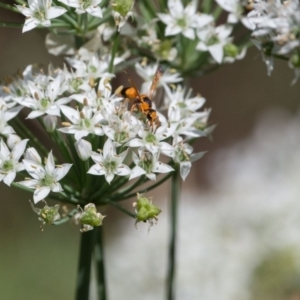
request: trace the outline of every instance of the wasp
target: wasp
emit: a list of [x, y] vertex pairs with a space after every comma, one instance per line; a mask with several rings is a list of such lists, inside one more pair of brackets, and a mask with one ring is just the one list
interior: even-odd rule
[[128, 98], [130, 100], [134, 100], [131, 108], [131, 112], [135, 110], [139, 111], [144, 115], [145, 115], [150, 124], [153, 129], [153, 124], [159, 125], [159, 121], [158, 116], [156, 110], [152, 108], [152, 96], [153, 96], [159, 81], [159, 80], [163, 73], [162, 65], [159, 65], [154, 75], [150, 88], [148, 95], [144, 94], [140, 94], [138, 89], [133, 81], [129, 76], [128, 80], [132, 87], [126, 87], [122, 89], [120, 93], [124, 98]]

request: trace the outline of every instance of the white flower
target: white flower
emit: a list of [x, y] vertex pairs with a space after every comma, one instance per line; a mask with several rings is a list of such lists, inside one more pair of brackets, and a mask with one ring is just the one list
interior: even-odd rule
[[115, 175], [121, 176], [125, 176], [130, 175], [131, 171], [129, 167], [122, 163], [126, 156], [128, 151], [128, 149], [117, 156], [115, 147], [113, 143], [109, 138], [104, 144], [103, 153], [97, 154], [99, 153], [94, 153], [92, 156], [93, 161], [96, 163], [89, 169], [87, 173], [100, 176], [105, 174], [105, 178], [108, 183], [112, 181]]
[[16, 6], [21, 13], [26, 16], [26, 20], [23, 28], [23, 32], [31, 30], [39, 25], [42, 25], [48, 27], [51, 25], [51, 19], [56, 18], [68, 11], [64, 8], [59, 6], [51, 6], [53, 0], [28, 0], [29, 8], [23, 6], [17, 5]]
[[99, 5], [102, 1], [103, 0], [58, 0], [68, 6], [76, 8], [75, 12], [78, 14], [82, 14], [86, 12], [91, 15], [95, 17], [102, 18], [102, 11]]
[[240, 19], [244, 25], [245, 26], [250, 29], [254, 29], [253, 24], [249, 22], [249, 20], [245, 15], [245, 10], [248, 8], [246, 7], [251, 5], [249, 0], [249, 3], [246, 3], [246, 1], [234, 0], [216, 0], [216, 1], [225, 11], [229, 12], [228, 19], [227, 17], [227, 22], [231, 24], [236, 24]]
[[[109, 63], [110, 59], [110, 55], [105, 55], [100, 58], [95, 54], [91, 52], [82, 50], [81, 52], [79, 51], [82, 55], [78, 57], [66, 58], [67, 61], [76, 71], [77, 76], [82, 77], [94, 78], [95, 79], [105, 77], [110, 78], [115, 76], [108, 72]], [[114, 61], [114, 66], [124, 60], [122, 59], [124, 58], [116, 57]]]
[[232, 31], [232, 27], [227, 25], [221, 25], [216, 27], [212, 26], [207, 26], [206, 28], [198, 30], [197, 34], [200, 41], [196, 47], [197, 50], [202, 51], [208, 51], [211, 55], [216, 61], [217, 63], [221, 64], [223, 59], [224, 54], [224, 50], [223, 48], [227, 43], [231, 41], [230, 35]]
[[82, 104], [87, 105], [92, 107], [94, 111], [101, 110], [102, 113], [106, 113], [110, 115], [116, 112], [116, 104], [122, 100], [123, 100], [123, 97], [118, 97], [112, 92], [112, 88], [109, 82], [109, 78], [104, 77], [100, 80], [97, 93], [96, 93], [95, 89], [90, 90], [90, 91], [85, 93], [77, 94], [72, 95], [72, 98]]
[[132, 172], [130, 178], [131, 179], [135, 178], [144, 174], [151, 180], [156, 180], [156, 174], [153, 173], [167, 173], [173, 171], [174, 171], [174, 169], [168, 165], [159, 161], [158, 162], [158, 158], [159, 154], [154, 155], [147, 151], [139, 151], [139, 155], [136, 155], [133, 151], [132, 155], [132, 159], [136, 166], [132, 169]]
[[29, 92], [30, 90], [31, 97], [27, 97], [18, 102], [22, 105], [31, 108], [33, 111], [26, 117], [30, 119], [39, 117], [46, 114], [53, 116], [60, 116], [60, 105], [65, 104], [71, 101], [71, 98], [65, 97], [58, 99], [60, 94], [62, 93], [61, 86], [62, 80], [62, 76], [58, 76], [53, 80], [48, 82], [47, 86], [44, 88], [40, 85], [31, 81], [28, 82]]
[[195, 39], [195, 35], [194, 28], [198, 28], [200, 23], [202, 27], [207, 24], [213, 20], [213, 17], [204, 14], [200, 15], [197, 15], [197, 8], [198, 2], [197, 0], [193, 0], [184, 8], [180, 0], [169, 0], [168, 2], [169, 14], [158, 13], [157, 14], [161, 21], [167, 25], [165, 32], [165, 36], [176, 35], [181, 33], [187, 38], [191, 39]]
[[190, 145], [183, 142], [182, 138], [177, 138], [179, 139], [174, 139], [174, 145], [175, 149], [174, 162], [179, 163], [180, 167], [180, 174], [182, 179], [185, 180], [189, 173], [193, 162], [201, 158], [207, 152], [192, 153], [194, 148]]
[[80, 111], [68, 106], [63, 105], [60, 107], [62, 112], [73, 124], [66, 122], [62, 124], [67, 127], [58, 129], [62, 132], [69, 134], [74, 134], [76, 141], [90, 134], [103, 135], [103, 131], [99, 122], [104, 118], [98, 110], [94, 115], [92, 107], [84, 106], [81, 111]]
[[59, 192], [63, 191], [62, 187], [58, 181], [62, 179], [68, 172], [72, 165], [73, 164], [63, 164], [55, 167], [52, 151], [50, 152], [46, 161], [45, 166], [42, 166], [40, 157], [35, 150], [35, 154], [34, 159], [36, 160], [22, 159], [26, 170], [30, 175], [34, 179], [29, 179], [17, 183], [25, 186], [29, 188], [35, 189], [33, 197], [35, 203], [36, 203], [47, 197], [50, 191], [55, 192]]
[[141, 126], [140, 122], [128, 111], [126, 111], [122, 114], [122, 118], [121, 118], [117, 115], [113, 115], [109, 116], [108, 121], [109, 124], [107, 126], [103, 126], [103, 130], [106, 135], [107, 136], [112, 140], [115, 142], [116, 146], [120, 146], [120, 145], [124, 144], [136, 136], [137, 132], [140, 130]]
[[23, 163], [19, 163], [19, 158], [23, 155], [28, 139], [25, 139], [16, 144], [13, 148], [11, 152], [10, 151], [7, 146], [1, 139], [0, 143], [0, 181], [2, 181], [9, 186], [15, 178], [17, 172], [24, 170], [24, 166]]
[[174, 132], [175, 131], [175, 127], [168, 128], [163, 126], [159, 126], [155, 132], [152, 132], [144, 130], [139, 130], [138, 134], [140, 138], [134, 138], [127, 143], [126, 145], [130, 146], [131, 147], [138, 147], [144, 149], [144, 148], [154, 155], [155, 155], [161, 152], [165, 155], [170, 156], [172, 156], [174, 149], [169, 143], [162, 141], [164, 140], [171, 136]]

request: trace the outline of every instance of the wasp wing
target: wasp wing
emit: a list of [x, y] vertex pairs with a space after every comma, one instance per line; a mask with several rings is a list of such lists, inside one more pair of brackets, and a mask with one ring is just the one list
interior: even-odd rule
[[139, 92], [134, 82], [127, 72], [125, 70], [124, 73], [128, 76], [128, 80], [132, 87], [132, 88], [136, 89], [135, 90], [138, 98], [141, 99], [140, 93]]
[[159, 80], [161, 77], [163, 73], [163, 69], [161, 65], [158, 65], [157, 69], [154, 75], [151, 86], [150, 88], [148, 97], [151, 99], [152, 99], [152, 97], [155, 91], [158, 84]]

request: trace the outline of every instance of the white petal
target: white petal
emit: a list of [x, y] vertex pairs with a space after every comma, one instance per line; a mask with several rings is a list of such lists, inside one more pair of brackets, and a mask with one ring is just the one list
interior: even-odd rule
[[131, 140], [125, 145], [128, 145], [130, 147], [140, 147], [144, 145], [141, 139], [135, 138]]
[[30, 180], [26, 180], [18, 182], [18, 184], [22, 185], [28, 188], [32, 188], [35, 189], [39, 182], [38, 180], [32, 179]]
[[54, 175], [57, 181], [61, 180], [69, 171], [72, 166], [72, 164], [65, 164], [61, 165], [62, 166], [56, 168], [54, 172]]
[[76, 131], [74, 136], [77, 141], [83, 138], [84, 137], [85, 137], [89, 135], [89, 132], [86, 130], [81, 130], [79, 131], [80, 130]]
[[38, 180], [44, 178], [45, 174], [46, 174], [44, 168], [39, 164], [33, 161], [28, 160], [24, 159], [23, 158], [23, 162], [27, 172], [29, 173], [31, 177]]
[[27, 119], [33, 119], [41, 116], [45, 114], [44, 112], [40, 111], [36, 110], [38, 111], [33, 111], [30, 113], [29, 114], [27, 117]]
[[16, 176], [16, 172], [14, 171], [12, 171], [8, 173], [3, 179], [3, 181], [6, 185], [10, 186], [12, 182], [15, 178]]
[[194, 29], [190, 28], [188, 28], [183, 31], [182, 32], [182, 33], [186, 38], [194, 40], [195, 38], [195, 33]]
[[105, 174], [105, 178], [108, 183], [110, 184], [110, 183], [113, 179], [115, 175], [113, 174]]
[[123, 164], [122, 164], [118, 166], [115, 172], [116, 175], [121, 176], [125, 176], [130, 174], [131, 173], [131, 169], [127, 166]]
[[62, 192], [63, 190], [60, 184], [58, 183], [54, 184], [56, 185], [51, 186], [51, 191], [54, 192]]
[[174, 169], [168, 165], [161, 162], [157, 162], [154, 164], [153, 171], [153, 172], [160, 173], [167, 173], [173, 171], [174, 171]]
[[33, 29], [39, 25], [41, 23], [36, 19], [34, 19], [30, 17], [31, 18], [26, 19], [25, 23], [22, 30], [22, 33], [26, 32]]
[[216, 44], [214, 45], [208, 46], [208, 50], [212, 56], [216, 61], [217, 62], [220, 64], [222, 63], [223, 57], [223, 48], [222, 44]]
[[52, 175], [53, 175], [54, 169], [55, 171], [55, 166], [54, 159], [52, 154], [52, 150], [51, 150], [48, 156], [47, 161], [45, 167], [45, 171], [46, 169], [47, 174]]
[[106, 170], [98, 164], [93, 165], [90, 169], [89, 169], [87, 173], [95, 175], [102, 175], [106, 174]]
[[87, 12], [90, 14], [95, 17], [102, 18], [102, 11], [100, 7], [98, 6], [96, 7], [89, 7], [86, 9], [86, 13]]
[[134, 178], [138, 177], [144, 174], [146, 174], [146, 171], [142, 168], [139, 166], [135, 166], [131, 171], [130, 177], [129, 180], [133, 179]]
[[58, 17], [63, 14], [67, 11], [65, 8], [57, 6], [53, 7], [49, 7], [51, 8], [47, 10], [47, 14], [46, 18], [49, 19], [57, 18]]
[[48, 187], [45, 187], [37, 188], [34, 193], [33, 198], [35, 204], [44, 199], [45, 199], [50, 192], [50, 187], [46, 186]]
[[60, 108], [64, 115], [74, 124], [78, 124], [80, 120], [80, 116], [78, 111], [68, 106], [62, 105], [61, 104]]
[[8, 121], [14, 118], [20, 111], [23, 107], [21, 106], [16, 106], [12, 108], [5, 112], [5, 120]]
[[28, 142], [28, 139], [25, 139], [19, 142], [19, 143], [15, 145], [12, 151], [12, 156], [14, 160], [15, 161], [19, 161], [20, 158], [23, 154], [25, 150], [27, 142]]
[[192, 165], [191, 162], [181, 162], [180, 165], [180, 174], [182, 179], [185, 180], [190, 171], [191, 165]]

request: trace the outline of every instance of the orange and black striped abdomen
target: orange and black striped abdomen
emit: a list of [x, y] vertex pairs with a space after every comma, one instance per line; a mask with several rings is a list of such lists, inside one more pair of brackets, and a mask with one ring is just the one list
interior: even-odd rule
[[135, 88], [131, 87], [126, 87], [121, 90], [121, 95], [125, 98], [133, 99], [137, 98], [138, 94], [138, 93]]

